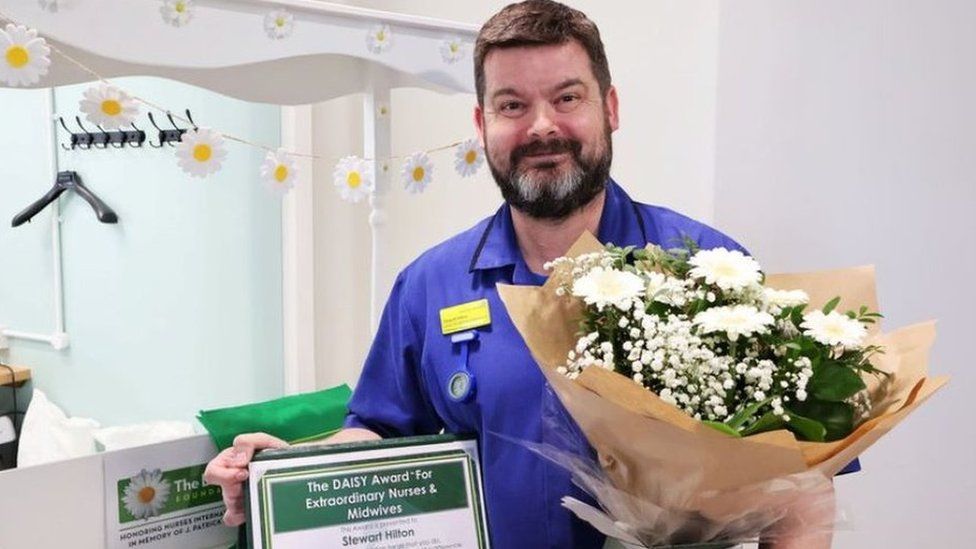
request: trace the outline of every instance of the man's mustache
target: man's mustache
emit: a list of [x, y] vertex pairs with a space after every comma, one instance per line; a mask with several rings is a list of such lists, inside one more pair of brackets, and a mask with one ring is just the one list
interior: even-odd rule
[[561, 139], [553, 139], [545, 141], [534, 141], [514, 148], [510, 155], [510, 165], [514, 168], [524, 157], [528, 156], [548, 154], [557, 154], [567, 152], [571, 153], [574, 158], [579, 161], [582, 145], [579, 141], [566, 138]]

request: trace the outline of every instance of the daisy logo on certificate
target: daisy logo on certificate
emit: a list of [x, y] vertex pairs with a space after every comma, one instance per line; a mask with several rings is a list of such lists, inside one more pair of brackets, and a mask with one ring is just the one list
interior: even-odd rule
[[150, 471], [143, 469], [140, 473], [128, 479], [128, 483], [125, 488], [121, 500], [122, 504], [128, 513], [137, 519], [146, 519], [160, 515], [167, 502], [171, 491], [170, 482], [163, 478], [161, 469]]

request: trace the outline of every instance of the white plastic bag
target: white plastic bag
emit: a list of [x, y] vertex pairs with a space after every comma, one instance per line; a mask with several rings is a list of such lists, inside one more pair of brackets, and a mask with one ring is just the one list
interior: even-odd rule
[[109, 451], [138, 446], [146, 445], [195, 435], [193, 424], [189, 422], [179, 421], [154, 421], [143, 423], [123, 426], [107, 427], [96, 430], [93, 434], [98, 447], [103, 451]]
[[18, 467], [23, 467], [89, 455], [96, 452], [93, 431], [101, 426], [95, 420], [87, 418], [68, 418], [60, 408], [51, 402], [42, 391], [35, 388], [22, 425], [18, 456]]

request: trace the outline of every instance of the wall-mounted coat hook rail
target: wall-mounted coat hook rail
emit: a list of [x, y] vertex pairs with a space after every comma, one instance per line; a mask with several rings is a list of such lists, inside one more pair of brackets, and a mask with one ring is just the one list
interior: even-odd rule
[[[150, 142], [150, 146], [156, 148], [160, 148], [167, 144], [173, 146], [181, 141], [182, 135], [189, 130], [186, 128], [180, 128], [174, 119], [172, 113], [167, 112], [166, 116], [174, 129], [163, 129], [157, 123], [152, 112], [148, 112], [148, 117], [151, 124], [155, 127], [158, 132], [158, 143]], [[185, 110], [186, 117], [192, 125], [194, 130], [198, 129], [192, 118], [190, 109]]]
[[[80, 131], [74, 131], [69, 128], [64, 118], [59, 116], [58, 122], [71, 138], [68, 144], [62, 143], [61, 147], [65, 150], [82, 150], [115, 148], [122, 149], [128, 146], [134, 148], [141, 148], [147, 141], [147, 134], [133, 123], [129, 124], [131, 129], [106, 130], [101, 126], [96, 124], [97, 130], [90, 131], [83, 123], [79, 116], [75, 116], [75, 123]], [[179, 127], [171, 112], [166, 115], [173, 129], [163, 129], [157, 123], [151, 111], [147, 117], [158, 132], [158, 143], [149, 142], [151, 147], [160, 148], [167, 143], [173, 146], [181, 140], [182, 136], [189, 129]], [[198, 129], [189, 110], [185, 109], [185, 115], [194, 130]]]
[[93, 133], [86, 128], [81, 121], [80, 117], [76, 116], [75, 121], [81, 132], [72, 131], [67, 125], [63, 117], [58, 117], [59, 124], [70, 135], [70, 146], [62, 143], [61, 147], [65, 150], [73, 150], [106, 149], [111, 145], [115, 148], [123, 148], [127, 144], [133, 147], [141, 147], [146, 140], [146, 133], [131, 123], [132, 129], [106, 130], [99, 125], [95, 126], [99, 129]]

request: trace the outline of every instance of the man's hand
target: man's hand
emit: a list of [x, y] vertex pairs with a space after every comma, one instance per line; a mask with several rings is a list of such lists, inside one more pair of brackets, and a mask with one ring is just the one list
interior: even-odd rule
[[[283, 448], [289, 446], [285, 441], [264, 433], [253, 433], [236, 436], [232, 447], [225, 449], [209, 462], [204, 473], [204, 479], [209, 484], [220, 486], [226, 509], [223, 520], [226, 525], [234, 527], [243, 524], [246, 519], [243, 507], [243, 483], [248, 479], [248, 466], [256, 451], [268, 448]], [[342, 430], [326, 440], [325, 443], [337, 443], [372, 440], [377, 440], [382, 437], [367, 429], [351, 428]]]
[[204, 480], [209, 484], [221, 486], [223, 500], [227, 508], [222, 521], [229, 526], [238, 526], [244, 523], [246, 518], [243, 507], [243, 483], [248, 477], [248, 465], [256, 451], [267, 448], [283, 448], [289, 446], [285, 441], [264, 433], [253, 433], [239, 435], [235, 437], [233, 446], [222, 451], [208, 463], [204, 475]]
[[324, 442], [330, 444], [376, 440], [380, 440], [382, 437], [370, 430], [359, 428], [346, 428], [325, 440]]

